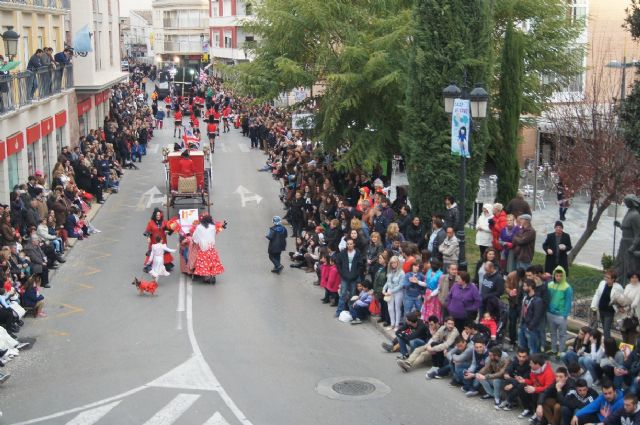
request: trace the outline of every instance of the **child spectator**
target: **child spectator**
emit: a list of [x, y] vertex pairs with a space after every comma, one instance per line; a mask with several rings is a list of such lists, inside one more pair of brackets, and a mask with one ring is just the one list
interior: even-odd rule
[[496, 320], [492, 317], [490, 313], [488, 311], [483, 314], [482, 320], [480, 321], [480, 325], [481, 324], [488, 328], [490, 332], [490, 336], [491, 340], [496, 340], [497, 330], [497, 324]]
[[356, 288], [359, 294], [359, 295], [352, 297], [356, 298], [349, 308], [351, 315], [353, 319], [351, 322], [352, 325], [361, 324], [363, 319], [367, 318], [369, 314], [369, 307], [372, 300], [372, 294], [370, 290], [370, 283], [366, 282], [358, 282]]
[[332, 302], [331, 305], [333, 307], [337, 306], [338, 300], [338, 290], [340, 283], [340, 277], [335, 262], [335, 258], [331, 256], [321, 256], [320, 275], [320, 284], [325, 290], [325, 297], [321, 300], [325, 304]]

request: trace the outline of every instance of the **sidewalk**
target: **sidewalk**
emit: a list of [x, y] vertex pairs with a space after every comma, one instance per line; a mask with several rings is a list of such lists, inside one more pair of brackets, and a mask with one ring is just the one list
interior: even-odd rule
[[[603, 254], [612, 255], [613, 248], [614, 222], [616, 218], [608, 215], [608, 211], [605, 211], [602, 216], [595, 231], [577, 256], [575, 263], [601, 269], [601, 259]], [[545, 193], [543, 200], [545, 205], [537, 205], [537, 209], [532, 213], [533, 219], [532, 224], [537, 233], [536, 242], [536, 251], [543, 252], [542, 245], [547, 234], [553, 232], [555, 222], [560, 218], [555, 193]], [[589, 205], [585, 196], [576, 196], [566, 215], [567, 219], [564, 223], [564, 231], [570, 235], [574, 246], [586, 227], [586, 223]], [[487, 202], [491, 203], [495, 195], [495, 190], [488, 188], [484, 193], [480, 192], [477, 198], [478, 202]], [[625, 214], [627, 209], [624, 205], [620, 205], [617, 212], [617, 220], [621, 221]], [[617, 228], [615, 251], [617, 251], [621, 233]], [[533, 197], [526, 197], [526, 199], [533, 208]]]

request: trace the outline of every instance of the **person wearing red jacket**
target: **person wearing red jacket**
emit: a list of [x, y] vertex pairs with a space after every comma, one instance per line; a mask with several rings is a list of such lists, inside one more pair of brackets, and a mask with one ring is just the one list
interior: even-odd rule
[[506, 213], [503, 209], [503, 205], [499, 203], [495, 203], [493, 206], [493, 217], [489, 221], [489, 225], [492, 235], [492, 247], [498, 251], [501, 251], [503, 248], [499, 240], [502, 229], [507, 225]]
[[341, 279], [335, 264], [335, 258], [329, 255], [321, 257], [320, 274], [320, 284], [325, 290], [325, 296], [321, 301], [326, 304], [333, 300], [332, 306], [336, 306], [338, 301], [338, 292]]
[[531, 370], [529, 378], [517, 377], [516, 380], [520, 383], [524, 385], [520, 390], [519, 395], [520, 401], [524, 409], [519, 416], [521, 419], [529, 417], [536, 418], [535, 411], [539, 395], [548, 387], [555, 382], [555, 374], [553, 368], [549, 362], [545, 360], [544, 354], [536, 353], [530, 356], [530, 364]]
[[176, 136], [176, 130], [178, 130], [178, 138], [182, 137], [181, 136], [182, 126], [182, 121], [183, 115], [179, 108], [175, 113], [174, 118], [174, 139]]

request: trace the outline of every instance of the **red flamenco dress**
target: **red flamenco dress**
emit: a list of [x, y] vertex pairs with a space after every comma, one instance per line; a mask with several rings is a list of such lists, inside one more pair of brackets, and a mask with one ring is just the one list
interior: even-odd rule
[[[152, 245], [156, 243], [156, 237], [160, 237], [163, 244], [167, 244], [167, 232], [172, 233], [172, 230], [168, 227], [167, 223], [164, 219], [162, 212], [159, 208], [155, 208], [151, 218], [148, 223], [144, 234], [149, 238], [147, 256], [145, 260], [145, 264], [148, 262], [149, 252], [150, 254]], [[166, 270], [169, 271], [174, 268], [173, 261], [173, 256], [167, 252], [164, 255], [164, 261]]]
[[208, 223], [204, 219], [196, 228], [192, 237], [190, 250], [195, 250], [195, 262], [193, 274], [198, 276], [213, 277], [221, 274], [225, 271], [220, 259], [215, 244], [215, 237], [222, 227], [217, 224]]

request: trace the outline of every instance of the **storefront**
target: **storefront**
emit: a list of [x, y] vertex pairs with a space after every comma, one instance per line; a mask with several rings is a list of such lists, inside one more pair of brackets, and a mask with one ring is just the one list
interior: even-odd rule
[[52, 116], [41, 121], [41, 138], [42, 160], [42, 170], [45, 175], [49, 176], [52, 168], [52, 162], [56, 163], [56, 150], [55, 146], [56, 142], [54, 138], [54, 119]]
[[69, 140], [65, 136], [65, 132], [67, 120], [67, 111], [62, 111], [55, 114], [55, 128], [56, 150], [56, 160], [62, 151], [62, 147], [69, 146]]
[[79, 130], [80, 136], [86, 136], [89, 132], [90, 128], [89, 116], [89, 112], [92, 108], [92, 98], [90, 97], [77, 103], [77, 109], [79, 125]]
[[27, 145], [28, 175], [30, 176], [35, 175], [36, 170], [41, 169], [42, 165], [42, 149], [40, 140], [41, 138], [41, 129], [40, 122], [31, 126], [26, 129]]
[[24, 147], [24, 137], [22, 132], [19, 132], [7, 138], [6, 143], [6, 159], [9, 187], [11, 191], [15, 186], [20, 184], [19, 166]]

